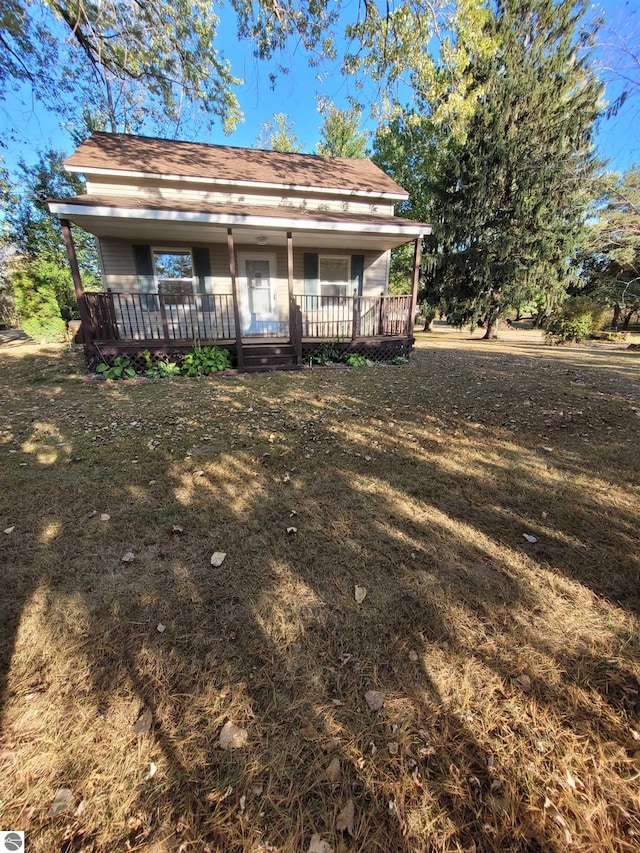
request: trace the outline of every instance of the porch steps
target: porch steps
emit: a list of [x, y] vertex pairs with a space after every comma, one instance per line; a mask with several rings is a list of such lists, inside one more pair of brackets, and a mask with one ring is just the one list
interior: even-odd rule
[[300, 368], [296, 363], [296, 354], [295, 347], [290, 343], [264, 344], [243, 344], [243, 351], [244, 371], [253, 372], [273, 370], [292, 370]]

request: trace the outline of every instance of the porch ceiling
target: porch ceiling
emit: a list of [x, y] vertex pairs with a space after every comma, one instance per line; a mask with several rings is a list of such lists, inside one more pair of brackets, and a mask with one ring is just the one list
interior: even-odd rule
[[287, 232], [292, 231], [294, 242], [307, 247], [382, 250], [391, 249], [430, 232], [429, 225], [386, 215], [349, 213], [340, 211], [313, 210], [287, 207], [271, 208], [256, 206], [250, 209], [239, 205], [189, 205], [177, 202], [80, 196], [49, 203], [51, 211], [98, 237], [106, 236], [144, 242], [173, 242], [214, 243], [227, 241], [227, 228], [232, 227], [236, 243], [260, 246], [285, 246]]

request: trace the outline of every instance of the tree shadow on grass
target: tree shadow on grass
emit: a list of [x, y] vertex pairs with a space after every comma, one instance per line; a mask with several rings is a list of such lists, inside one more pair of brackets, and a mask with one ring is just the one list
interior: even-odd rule
[[[32, 763], [12, 777], [17, 794], [12, 813], [26, 814], [34, 793], [69, 784], [86, 804], [84, 814], [52, 824], [40, 799], [30, 827], [36, 839], [81, 847], [90, 836], [97, 850], [162, 841], [166, 849], [301, 850], [316, 830], [337, 849], [563, 850], [562, 832], [543, 804], [563, 791], [556, 777], [570, 757], [582, 769], [587, 758], [575, 754], [580, 736], [625, 747], [638, 645], [628, 644], [629, 662], [612, 661], [612, 641], [601, 626], [604, 615], [612, 619], [611, 634], [624, 632], [623, 621], [565, 578], [582, 580], [585, 552], [570, 536], [550, 535], [551, 560], [526, 550], [506, 526], [538, 511], [545, 494], [544, 471], [517, 477], [522, 461], [502, 436], [478, 453], [499, 458], [519, 488], [518, 511], [506, 518], [516, 488], [486, 500], [491, 479], [505, 473], [488, 460], [479, 473], [449, 461], [471, 437], [466, 424], [436, 414], [426, 429], [422, 414], [404, 410], [394, 429], [366, 433], [371, 410], [356, 424], [335, 409], [365, 404], [362, 387], [336, 383], [334, 410], [325, 422], [295, 415], [293, 402], [323, 412], [316, 385], [292, 387], [254, 378], [237, 382], [249, 392], [253, 417], [239, 416], [233, 439], [244, 446], [186, 458], [187, 437], [175, 436], [166, 449], [156, 449], [142, 480], [130, 466], [114, 465], [113, 446], [98, 451], [80, 436], [69, 436], [63, 413], [47, 412], [55, 444], [69, 444], [68, 463], [33, 464], [45, 513], [37, 514], [11, 554], [23, 577], [18, 588], [2, 590], [16, 613], [24, 605], [34, 633], [13, 647], [18, 616], [7, 632], [3, 668], [11, 671], [5, 725], [15, 740], [26, 690], [42, 694], [44, 726], [27, 732], [41, 754], [42, 782], [36, 784]], [[589, 531], [596, 509], [579, 482], [557, 496], [581, 531]], [[564, 642], [553, 607], [590, 618], [602, 635]], [[228, 753], [216, 747], [225, 720], [247, 729], [249, 747]], [[598, 686], [603, 705], [588, 695], [589, 678], [614, 669], [621, 689], [616, 693]], [[146, 413], [156, 403], [151, 390], [118, 389], [119, 399]], [[355, 805], [355, 841], [335, 829], [334, 820], [350, 798]], [[128, 461], [149, 452], [147, 434], [135, 435], [117, 452]], [[625, 541], [631, 516], [605, 532], [607, 554]], [[136, 737], [132, 726], [143, 706], [153, 713], [150, 734]], [[628, 805], [629, 791], [621, 780], [597, 797]], [[385, 693], [381, 711], [369, 711], [363, 697], [371, 688]], [[115, 507], [106, 526], [86, 512], [97, 505]], [[332, 784], [325, 776], [331, 758], [340, 760], [342, 779]], [[566, 818], [575, 833], [582, 810], [568, 800]], [[352, 596], [356, 582], [369, 592], [359, 607]], [[229, 554], [220, 568], [210, 567], [213, 550]], [[56, 495], [56, 481], [63, 471], [69, 491]], [[208, 405], [196, 416], [216, 419], [216, 405]], [[535, 764], [536, 740], [544, 741], [544, 760]], [[151, 760], [159, 767], [156, 777], [143, 781]], [[178, 398], [175, 387], [167, 386], [166, 406]], [[128, 547], [137, 554], [133, 563], [120, 562]], [[107, 479], [96, 477], [100, 465], [110, 466]], [[117, 409], [116, 393], [103, 398]], [[524, 665], [532, 684], [520, 681]], [[276, 404], [273, 388], [285, 390]]]

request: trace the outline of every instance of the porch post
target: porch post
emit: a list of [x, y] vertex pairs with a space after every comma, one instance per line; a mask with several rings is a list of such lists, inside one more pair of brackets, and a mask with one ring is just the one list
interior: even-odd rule
[[287, 234], [287, 257], [288, 279], [289, 307], [289, 330], [290, 338], [296, 349], [296, 360], [297, 364], [302, 364], [302, 331], [299, 313], [293, 290], [293, 246], [292, 233], [290, 230]]
[[90, 315], [86, 304], [76, 253], [69, 220], [65, 218], [60, 220], [61, 229], [66, 250], [74, 287], [76, 298], [78, 303], [84, 342], [90, 344], [93, 340], [93, 332]]
[[422, 246], [422, 236], [415, 239], [413, 279], [412, 294], [410, 304], [407, 333], [408, 337], [413, 337], [413, 331], [417, 302]]
[[237, 353], [237, 366], [239, 371], [243, 371], [244, 365], [242, 345], [242, 338], [237, 288], [236, 262], [233, 235], [231, 227], [227, 228], [227, 242], [229, 257], [229, 265], [232, 289], [234, 318], [235, 333]]

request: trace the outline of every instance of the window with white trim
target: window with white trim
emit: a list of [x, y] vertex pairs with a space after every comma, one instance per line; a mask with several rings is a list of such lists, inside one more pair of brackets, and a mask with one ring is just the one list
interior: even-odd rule
[[194, 271], [192, 254], [189, 249], [180, 250], [168, 249], [153, 249], [153, 264], [158, 288], [169, 299], [165, 301], [170, 302], [172, 297], [183, 295], [191, 295], [194, 291]]
[[348, 297], [351, 284], [350, 267], [350, 256], [327, 256], [319, 255], [319, 284], [322, 305], [340, 304], [340, 300], [326, 297]]

